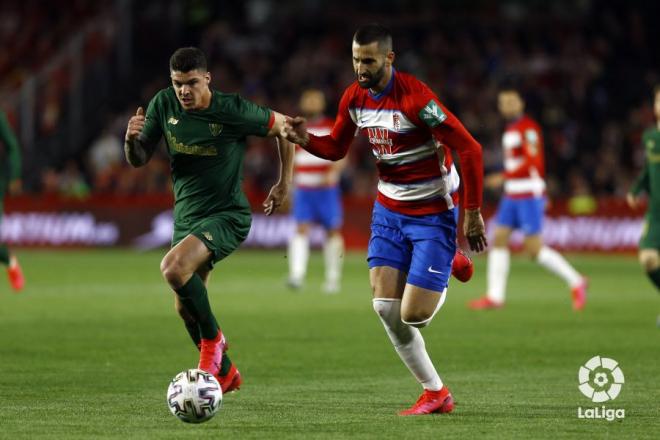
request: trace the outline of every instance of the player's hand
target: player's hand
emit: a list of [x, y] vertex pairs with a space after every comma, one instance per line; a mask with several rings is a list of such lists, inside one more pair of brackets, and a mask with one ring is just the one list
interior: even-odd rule
[[269, 194], [265, 200], [262, 205], [264, 209], [264, 213], [269, 216], [275, 212], [282, 206], [286, 199], [288, 195], [289, 191], [289, 184], [280, 182], [272, 187]]
[[494, 173], [487, 175], [484, 179], [484, 186], [489, 189], [496, 190], [503, 186], [504, 182], [504, 173]]
[[626, 196], [626, 200], [628, 205], [631, 209], [638, 209], [641, 203], [641, 198], [629, 192]]
[[130, 141], [136, 139], [141, 133], [143, 129], [145, 124], [145, 120], [144, 111], [142, 107], [138, 107], [135, 115], [131, 117], [128, 123], [125, 139], [126, 141]]
[[485, 225], [479, 209], [473, 209], [469, 210], [465, 209], [464, 230], [464, 234], [469, 244], [471, 250], [475, 252], [481, 252], [485, 250], [487, 246], [487, 242], [485, 232]]
[[306, 119], [303, 117], [297, 116], [293, 118], [287, 117], [283, 126], [281, 135], [290, 142], [297, 144], [303, 147], [307, 145], [309, 141], [309, 136], [307, 132]]
[[9, 184], [9, 193], [14, 196], [20, 194], [22, 191], [22, 180], [20, 179], [13, 179]]

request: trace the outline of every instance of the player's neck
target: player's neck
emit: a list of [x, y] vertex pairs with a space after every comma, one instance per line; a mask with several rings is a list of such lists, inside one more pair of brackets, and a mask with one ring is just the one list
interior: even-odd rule
[[209, 89], [206, 90], [208, 91], [204, 93], [201, 98], [201, 102], [199, 107], [195, 109], [199, 111], [208, 109], [211, 103], [212, 93], [213, 92]]
[[387, 87], [391, 79], [393, 74], [393, 70], [391, 66], [385, 68], [385, 73], [383, 77], [379, 83], [374, 87], [369, 89], [373, 95], [377, 95], [384, 91]]
[[656, 122], [656, 127], [659, 131], [660, 129], [660, 117]]

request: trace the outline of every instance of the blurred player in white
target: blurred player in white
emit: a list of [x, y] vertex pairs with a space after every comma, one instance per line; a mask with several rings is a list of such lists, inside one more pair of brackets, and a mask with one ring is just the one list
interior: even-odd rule
[[514, 230], [519, 229], [524, 233], [524, 249], [536, 262], [564, 280], [571, 289], [574, 310], [580, 310], [585, 306], [587, 282], [558, 252], [542, 243], [542, 223], [546, 202], [545, 191], [546, 187], [544, 179], [545, 175], [542, 132], [538, 124], [524, 112], [525, 103], [519, 91], [513, 88], [503, 88], [498, 95], [498, 108], [500, 113], [508, 123], [503, 135], [502, 144], [504, 151], [504, 173], [491, 176], [486, 180], [487, 185], [494, 186], [504, 185], [504, 193], [496, 215], [496, 226], [493, 245], [488, 252], [487, 287], [487, 295], [470, 302], [469, 307], [473, 309], [493, 309], [502, 307], [505, 301], [506, 287], [510, 264], [509, 238]]
[[[288, 285], [292, 288], [300, 288], [304, 282], [309, 258], [309, 232], [313, 222], [322, 225], [326, 232], [326, 238], [323, 248], [325, 264], [325, 281], [322, 289], [327, 293], [337, 293], [340, 288], [344, 242], [341, 233], [343, 214], [339, 183], [341, 172], [345, 166], [346, 159], [334, 162], [317, 157], [297, 146], [295, 155], [294, 176], [293, 216], [296, 222], [296, 230], [289, 243], [288, 257], [289, 263], [289, 272]], [[308, 89], [301, 95], [300, 108], [308, 123], [308, 130], [318, 136], [330, 135], [335, 120], [324, 116], [326, 105], [325, 97], [322, 91], [315, 89]]]

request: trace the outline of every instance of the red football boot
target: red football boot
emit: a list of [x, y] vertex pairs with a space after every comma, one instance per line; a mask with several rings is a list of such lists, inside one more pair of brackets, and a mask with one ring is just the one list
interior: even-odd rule
[[242, 383], [242, 378], [240, 373], [233, 363], [227, 374], [223, 376], [215, 375], [216, 378], [220, 384], [223, 394], [224, 394], [239, 390]]
[[15, 259], [7, 268], [7, 272], [10, 284], [12, 288], [15, 292], [21, 291], [24, 287], [25, 283], [25, 279], [22, 270], [20, 266]]
[[458, 280], [465, 283], [470, 280], [472, 276], [474, 271], [474, 267], [473, 263], [471, 259], [464, 251], [459, 248], [456, 252], [452, 264], [452, 269], [451, 274]]
[[452, 411], [454, 407], [453, 397], [445, 385], [441, 390], [437, 391], [424, 390], [424, 391], [415, 404], [410, 408], [399, 413], [400, 416], [419, 415], [424, 415], [436, 413], [448, 413]]
[[578, 311], [582, 310], [586, 303], [588, 282], [587, 278], [582, 278], [581, 282], [571, 290], [573, 305], [573, 310]]
[[225, 340], [222, 333], [219, 329], [217, 336], [213, 339], [201, 339], [200, 354], [200, 358], [198, 368], [214, 375], [218, 374], [222, 360], [225, 344]]
[[468, 308], [475, 310], [480, 310], [497, 309], [501, 308], [505, 304], [501, 303], [495, 302], [490, 299], [486, 296], [473, 300], [468, 303]]

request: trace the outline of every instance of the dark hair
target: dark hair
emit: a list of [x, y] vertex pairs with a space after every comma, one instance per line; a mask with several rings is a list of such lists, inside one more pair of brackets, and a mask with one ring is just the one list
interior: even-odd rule
[[171, 57], [169, 63], [171, 71], [189, 72], [193, 70], [201, 70], [205, 72], [208, 70], [206, 58], [203, 52], [199, 49], [195, 47], [184, 47], [176, 50]]
[[388, 28], [376, 23], [372, 23], [360, 27], [355, 33], [352, 40], [361, 45], [365, 45], [377, 42], [380, 49], [387, 52], [392, 51], [392, 33]]

